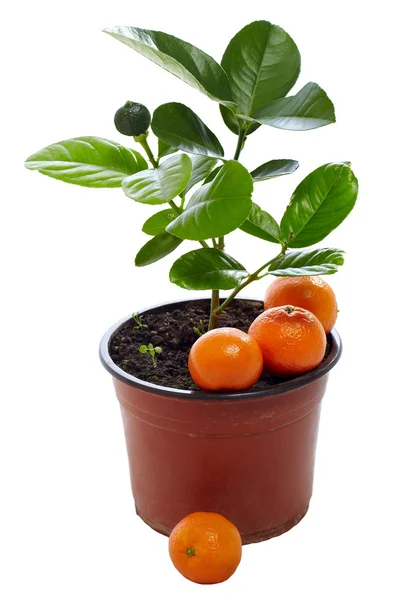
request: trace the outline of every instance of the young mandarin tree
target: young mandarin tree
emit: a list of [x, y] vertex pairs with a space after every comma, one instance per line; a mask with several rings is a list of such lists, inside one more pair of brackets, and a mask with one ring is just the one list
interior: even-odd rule
[[[142, 147], [149, 162], [138, 152], [111, 141], [95, 137], [79, 137], [48, 146], [28, 158], [26, 167], [69, 183], [98, 188], [121, 187], [127, 196], [137, 202], [152, 205], [167, 204], [167, 208], [153, 214], [143, 225], [143, 231], [152, 237], [138, 252], [134, 263], [140, 267], [152, 264], [168, 255], [186, 241], [197, 242], [200, 247], [189, 251], [176, 260], [170, 271], [170, 281], [187, 290], [212, 290], [209, 329], [215, 328], [219, 317], [239, 292], [252, 282], [269, 274], [279, 277], [333, 274], [344, 263], [343, 251], [336, 248], [308, 248], [320, 242], [346, 218], [356, 203], [358, 184], [349, 162], [327, 163], [308, 175], [296, 188], [279, 224], [271, 215], [252, 201], [253, 184], [292, 173], [300, 166], [296, 160], [269, 160], [250, 173], [239, 161], [241, 152], [249, 136], [262, 125], [288, 130], [303, 131], [318, 128], [335, 122], [334, 106], [327, 95], [316, 83], [309, 82], [295, 94], [288, 96], [300, 73], [300, 55], [295, 43], [283, 29], [266, 21], [256, 21], [246, 26], [230, 41], [220, 64], [200, 49], [173, 36], [160, 32], [130, 27], [113, 27], [105, 31], [218, 103], [224, 123], [237, 137], [237, 147], [233, 159], [226, 159], [218, 138], [188, 106], [174, 102], [158, 106], [152, 117], [144, 105], [128, 102], [115, 114], [115, 126], [123, 134], [132, 136]], [[276, 245], [278, 249], [273, 257], [251, 273], [235, 258], [225, 252], [226, 236], [238, 228], [251, 235]], [[154, 155], [147, 141], [150, 125], [158, 141], [158, 152]], [[232, 290], [225, 301], [220, 302], [220, 290]]]

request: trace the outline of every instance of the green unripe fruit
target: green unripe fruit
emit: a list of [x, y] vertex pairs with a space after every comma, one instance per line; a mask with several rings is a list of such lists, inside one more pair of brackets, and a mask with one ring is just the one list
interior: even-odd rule
[[147, 132], [151, 121], [151, 115], [148, 109], [143, 104], [127, 101], [124, 106], [118, 109], [114, 117], [114, 122], [117, 129], [120, 133], [129, 136], [138, 136]]

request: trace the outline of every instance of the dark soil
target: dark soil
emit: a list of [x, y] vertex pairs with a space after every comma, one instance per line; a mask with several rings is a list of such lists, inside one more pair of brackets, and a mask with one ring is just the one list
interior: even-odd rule
[[[201, 327], [201, 320], [207, 330], [209, 302], [199, 300], [188, 303], [180, 308], [173, 308], [164, 312], [155, 312], [146, 314], [140, 319], [144, 326], [140, 326], [132, 319], [119, 328], [111, 339], [109, 346], [109, 352], [113, 362], [126, 372], [142, 380], [166, 387], [189, 390], [199, 390], [191, 378], [187, 366], [189, 352], [191, 347], [198, 338], [193, 327]], [[235, 300], [220, 319], [219, 326], [226, 327], [235, 327], [246, 332], [252, 322], [263, 310], [262, 302]], [[252, 387], [250, 391], [262, 390], [284, 380], [263, 373], [259, 381]], [[150, 343], [163, 349], [161, 354], [156, 355], [156, 367], [149, 353], [143, 355], [139, 351], [139, 347]], [[327, 353], [331, 350], [328, 346]]]

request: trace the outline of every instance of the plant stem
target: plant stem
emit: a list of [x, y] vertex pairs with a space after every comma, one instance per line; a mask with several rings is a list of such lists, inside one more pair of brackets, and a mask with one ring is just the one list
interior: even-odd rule
[[246, 140], [246, 136], [247, 128], [241, 128], [239, 132], [238, 138], [237, 145], [234, 157], [234, 160], [238, 160], [240, 156], [240, 154], [244, 146], [245, 140]]
[[169, 204], [173, 210], [176, 215], [177, 216], [178, 216], [182, 213], [182, 209], [181, 209], [175, 204], [174, 200], [170, 200], [169, 203]]
[[215, 312], [215, 315], [218, 316], [222, 313], [224, 309], [226, 309], [239, 292], [257, 278], [252, 277], [254, 275], [249, 275], [241, 284], [236, 287], [226, 299], [217, 309]]
[[[238, 160], [245, 143], [246, 139], [247, 127], [241, 127], [239, 132], [237, 145], [234, 156], [234, 160]], [[224, 250], [225, 246], [224, 236], [223, 236], [219, 238], [218, 243], [218, 247], [220, 250]]]
[[[147, 141], [147, 134], [141, 134], [143, 135], [134, 138], [137, 142], [141, 144], [145, 151], [153, 167], [156, 168], [158, 167], [158, 160], [156, 160], [149, 145]], [[169, 204], [177, 217], [183, 212], [184, 208], [185, 196], [183, 192], [180, 197], [181, 197], [181, 203], [179, 207], [175, 204], [174, 200], [170, 200]], [[199, 242], [203, 248], [210, 248], [206, 241], [200, 240]], [[216, 306], [216, 308], [218, 307], [218, 300]], [[213, 311], [212, 308], [211, 315]]]
[[208, 332], [217, 327], [218, 322], [219, 318], [219, 313], [217, 313], [219, 305], [219, 290], [212, 290], [211, 305], [210, 316], [208, 328]]
[[[212, 290], [211, 304], [210, 311], [210, 317], [209, 319], [208, 332], [217, 327], [218, 322], [219, 318], [219, 313], [217, 313], [219, 306], [219, 290]], [[222, 251], [224, 250], [224, 236], [218, 238], [217, 242], [213, 237], [213, 247]]]
[[222, 311], [226, 309], [239, 292], [246, 287], [251, 283], [256, 280], [266, 276], [269, 273], [266, 273], [260, 276], [261, 272], [266, 268], [274, 261], [280, 258], [285, 254], [285, 250], [283, 248], [280, 253], [276, 256], [263, 265], [253, 273], [248, 275], [248, 277], [237, 286], [220, 306], [214, 311], [217, 319], [222, 312]]
[[[210, 331], [217, 326], [219, 317], [223, 309], [227, 305], [228, 298], [220, 307], [219, 302], [219, 290], [212, 290], [211, 305], [208, 331]], [[239, 132], [237, 146], [235, 151], [234, 160], [238, 160], [244, 145], [246, 138], [247, 127], [241, 127]], [[225, 247], [224, 235], [218, 238], [218, 242], [213, 238], [213, 247], [223, 251]], [[242, 288], [239, 286], [234, 292], [236, 291], [236, 295]], [[233, 299], [235, 296], [232, 296], [233, 292], [229, 298]], [[228, 303], [229, 304], [231, 300]]]

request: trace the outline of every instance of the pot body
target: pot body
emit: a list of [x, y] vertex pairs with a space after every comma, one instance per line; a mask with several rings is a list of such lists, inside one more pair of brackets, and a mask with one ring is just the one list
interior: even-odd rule
[[114, 379], [117, 396], [120, 402], [129, 460], [132, 489], [138, 515], [153, 528], [167, 535], [182, 518], [195, 511], [210, 511], [222, 514], [238, 527], [244, 543], [260, 541], [283, 533], [298, 523], [307, 512], [312, 492], [314, 464], [321, 401], [324, 394], [328, 374], [300, 388], [275, 395], [235, 401], [216, 401], [187, 400], [148, 393]]
[[[108, 351], [110, 340], [118, 327], [126, 323], [126, 318], [107, 332], [100, 345], [101, 362], [112, 375], [122, 414], [129, 461], [132, 489], [138, 515], [155, 530], [167, 535], [182, 518], [195, 511], [210, 511], [222, 514], [238, 527], [244, 543], [261, 541], [283, 533], [298, 523], [307, 512], [312, 492], [315, 454], [321, 402], [326, 388], [329, 372], [341, 356], [341, 341], [336, 331], [328, 335], [330, 352], [316, 369], [289, 381], [279, 383], [262, 392], [252, 391], [230, 394], [213, 394], [173, 389], [142, 381], [122, 371], [112, 360]], [[191, 302], [187, 301], [158, 306], [141, 312], [144, 317], [153, 311], [164, 312]], [[195, 301], [209, 304], [209, 300]]]

